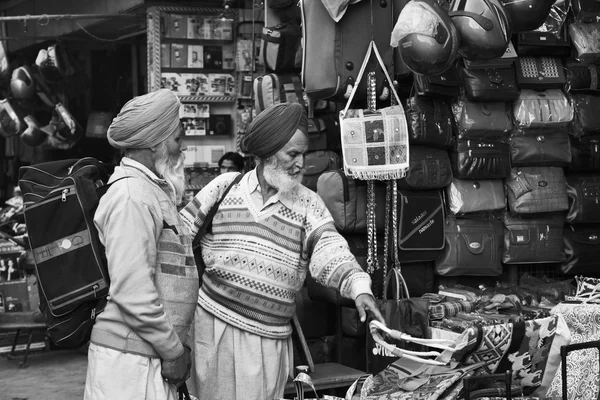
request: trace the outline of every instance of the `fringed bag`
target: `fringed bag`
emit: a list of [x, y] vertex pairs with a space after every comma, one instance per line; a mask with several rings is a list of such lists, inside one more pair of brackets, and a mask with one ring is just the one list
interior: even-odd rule
[[350, 109], [350, 107], [372, 52], [374, 52], [380, 65], [384, 72], [388, 82], [392, 82], [375, 43], [371, 41], [351, 94], [344, 109], [340, 114], [341, 139], [343, 148], [344, 170], [346, 174], [356, 179], [367, 180], [394, 180], [404, 178], [409, 168], [409, 151], [408, 128], [404, 110], [394, 87], [390, 84], [390, 89], [397, 104], [380, 109], [375, 109], [374, 105], [368, 109]]

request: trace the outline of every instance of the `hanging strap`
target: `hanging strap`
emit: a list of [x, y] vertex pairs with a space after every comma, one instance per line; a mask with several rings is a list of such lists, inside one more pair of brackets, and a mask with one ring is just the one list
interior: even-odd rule
[[[342, 116], [345, 116], [352, 102], [360, 82], [370, 59], [371, 54], [373, 50], [388, 82], [393, 82], [388, 74], [386, 66], [383, 62], [377, 47], [374, 41], [371, 41], [368, 48], [360, 70], [358, 74], [353, 88], [350, 96], [343, 111]], [[397, 104], [401, 104], [399, 97], [392, 83], [390, 86], [390, 88], [397, 102]]]

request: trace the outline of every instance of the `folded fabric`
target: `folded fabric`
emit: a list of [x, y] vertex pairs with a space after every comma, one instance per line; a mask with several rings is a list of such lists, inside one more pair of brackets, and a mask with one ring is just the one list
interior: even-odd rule
[[475, 302], [463, 300], [457, 301], [449, 301], [436, 304], [429, 306], [429, 318], [432, 320], [439, 320], [444, 318], [456, 316], [460, 312], [472, 312], [475, 308]]

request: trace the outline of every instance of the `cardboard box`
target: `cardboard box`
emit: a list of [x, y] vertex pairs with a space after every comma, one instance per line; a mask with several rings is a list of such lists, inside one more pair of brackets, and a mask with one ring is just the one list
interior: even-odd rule
[[162, 72], [161, 75], [161, 82], [160, 87], [170, 89], [178, 95], [185, 96], [190, 94], [187, 90], [185, 81], [184, 74], [174, 73], [166, 73]]
[[204, 60], [203, 45], [188, 45], [188, 68], [204, 68]]
[[169, 20], [169, 24], [168, 37], [173, 38], [187, 38], [188, 24], [188, 17], [183, 15], [171, 14]]
[[171, 48], [171, 58], [170, 62], [172, 68], [188, 68], [188, 46], [185, 44], [172, 43]]
[[31, 310], [30, 303], [27, 279], [24, 279], [13, 281], [0, 282], [0, 296], [2, 303], [0, 309], [4, 312], [16, 312], [29, 311]]
[[170, 68], [171, 66], [171, 44], [161, 44], [161, 68]]

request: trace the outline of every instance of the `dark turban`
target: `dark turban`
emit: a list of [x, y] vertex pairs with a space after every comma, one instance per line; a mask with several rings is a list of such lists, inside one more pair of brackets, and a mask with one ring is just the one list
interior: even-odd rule
[[306, 112], [303, 106], [297, 103], [280, 103], [264, 110], [251, 122], [241, 143], [241, 150], [246, 153], [262, 158], [267, 158], [275, 154], [284, 147], [298, 130], [301, 130], [306, 136], [308, 131], [308, 121]]
[[171, 91], [167, 89], [162, 89], [134, 98], [125, 104], [117, 116], [113, 120], [108, 130], [107, 137], [110, 144], [117, 149], [133, 148], [142, 149], [158, 145], [180, 129], [180, 120], [179, 116], [180, 102], [177, 96]]

